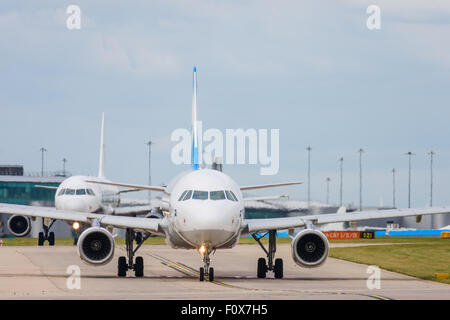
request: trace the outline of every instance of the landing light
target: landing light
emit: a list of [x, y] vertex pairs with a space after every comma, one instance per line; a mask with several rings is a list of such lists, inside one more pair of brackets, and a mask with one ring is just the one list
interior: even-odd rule
[[203, 254], [206, 252], [206, 248], [203, 244], [199, 249], [199, 251], [202, 255]]
[[74, 230], [78, 230], [80, 226], [81, 225], [77, 222], [74, 222], [72, 226]]

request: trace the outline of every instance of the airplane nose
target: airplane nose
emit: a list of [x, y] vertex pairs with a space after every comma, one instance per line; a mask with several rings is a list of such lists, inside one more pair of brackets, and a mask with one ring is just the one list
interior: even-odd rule
[[74, 199], [65, 199], [61, 206], [63, 210], [74, 211], [83, 212], [87, 212], [88, 207], [87, 209], [86, 203], [82, 202], [83, 201], [78, 201]]
[[224, 243], [235, 235], [237, 231], [237, 219], [234, 215], [234, 210], [228, 210], [223, 207], [214, 208], [210, 207], [203, 209], [192, 207], [190, 208], [185, 208], [185, 212], [180, 217], [182, 221], [180, 230], [183, 236], [191, 242], [200, 245], [204, 243], [209, 243], [214, 246]]

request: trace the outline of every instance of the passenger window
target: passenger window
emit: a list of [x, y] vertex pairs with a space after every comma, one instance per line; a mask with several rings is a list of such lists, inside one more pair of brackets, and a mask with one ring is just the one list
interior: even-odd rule
[[84, 189], [77, 189], [76, 191], [76, 195], [86, 195], [86, 190]]
[[66, 195], [74, 195], [75, 194], [75, 190], [73, 189], [66, 189], [65, 194]]
[[207, 200], [208, 198], [208, 192], [206, 191], [194, 191], [192, 198], [194, 199], [203, 200]]
[[185, 190], [181, 195], [178, 200], [179, 201], [181, 201], [185, 195], [188, 191], [189, 190]]
[[183, 201], [189, 200], [190, 199], [192, 194], [192, 190], [189, 190], [186, 194], [183, 199]]
[[63, 195], [65, 191], [64, 187], [63, 189], [61, 189], [58, 195], [59, 196]]
[[210, 194], [210, 199], [213, 200], [221, 200], [226, 199], [225, 196], [225, 195], [224, 191], [220, 190], [222, 191], [211, 191]]

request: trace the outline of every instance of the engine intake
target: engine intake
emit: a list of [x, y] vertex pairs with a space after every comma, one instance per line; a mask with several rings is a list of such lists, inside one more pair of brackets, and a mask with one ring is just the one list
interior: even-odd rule
[[85, 261], [90, 264], [97, 265], [102, 265], [108, 263], [113, 258], [115, 245], [113, 237], [109, 231], [104, 228], [98, 227], [90, 227], [83, 232], [80, 236], [78, 240], [78, 253], [81, 259]]
[[8, 229], [11, 234], [17, 237], [22, 237], [26, 236], [30, 233], [31, 229], [31, 222], [29, 218], [24, 216], [17, 215], [13, 215], [8, 219], [7, 224]]
[[292, 255], [295, 262], [300, 266], [310, 268], [319, 266], [324, 263], [328, 255], [329, 247], [328, 239], [326, 237], [322, 232], [316, 230], [306, 229], [299, 232], [292, 242]]

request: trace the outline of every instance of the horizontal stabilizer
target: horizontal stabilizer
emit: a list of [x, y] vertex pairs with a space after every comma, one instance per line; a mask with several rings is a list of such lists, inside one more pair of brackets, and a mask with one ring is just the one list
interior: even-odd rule
[[55, 190], [59, 188], [55, 186], [36, 185], [34, 187], [38, 188], [49, 189]]
[[166, 192], [166, 188], [165, 187], [155, 186], [137, 185], [120, 183], [108, 182], [104, 181], [86, 180], [86, 182], [113, 186], [129, 188], [136, 190], [148, 190], [160, 192]]

